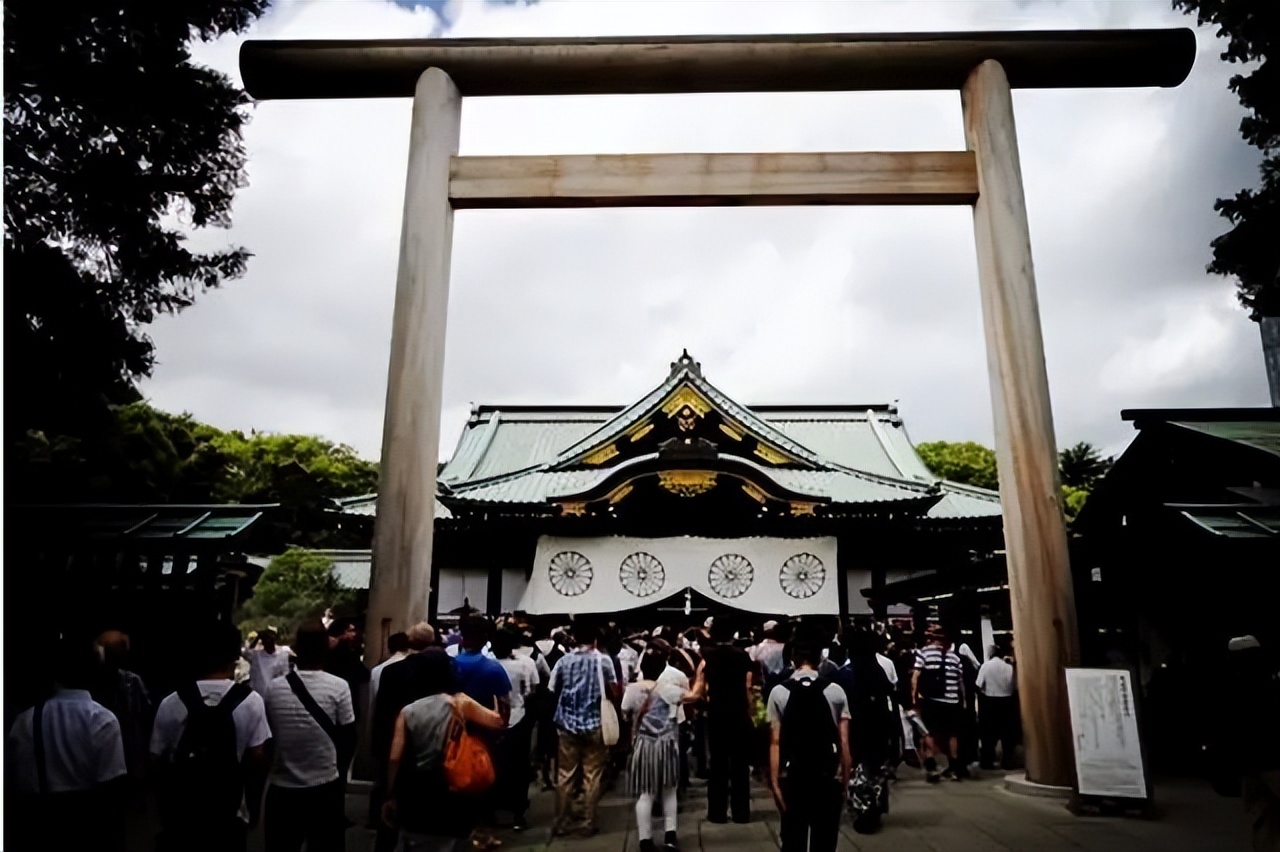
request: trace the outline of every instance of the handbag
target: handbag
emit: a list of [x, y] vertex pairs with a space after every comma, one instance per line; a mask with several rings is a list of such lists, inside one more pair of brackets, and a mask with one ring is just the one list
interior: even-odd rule
[[451, 792], [467, 795], [477, 795], [489, 789], [495, 783], [496, 775], [491, 756], [484, 742], [469, 732], [461, 712], [455, 702], [452, 708], [453, 717], [446, 734], [443, 763], [444, 774]]
[[617, 744], [620, 738], [620, 724], [616, 708], [606, 692], [603, 666], [605, 661], [601, 659], [598, 671], [601, 695], [600, 701], [601, 731], [603, 742], [606, 747], [611, 747]]

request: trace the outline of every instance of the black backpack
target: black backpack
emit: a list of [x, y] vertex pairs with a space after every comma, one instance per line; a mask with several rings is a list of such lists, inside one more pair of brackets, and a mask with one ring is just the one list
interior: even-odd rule
[[947, 652], [943, 650], [938, 654], [925, 654], [922, 650], [922, 656], [924, 664], [920, 671], [917, 688], [918, 693], [921, 698], [940, 699], [945, 697], [947, 689]]
[[235, 817], [244, 798], [244, 787], [233, 710], [250, 695], [250, 687], [243, 683], [233, 685], [216, 706], [206, 705], [195, 683], [188, 683], [177, 691], [188, 713], [183, 732], [169, 764], [169, 772], [163, 789], [165, 824], [187, 827], [201, 824], [201, 820], [220, 821]]
[[793, 679], [782, 685], [790, 693], [782, 717], [780, 735], [780, 759], [789, 776], [817, 780], [834, 779], [840, 760], [838, 729], [824, 691], [831, 681], [821, 677]]

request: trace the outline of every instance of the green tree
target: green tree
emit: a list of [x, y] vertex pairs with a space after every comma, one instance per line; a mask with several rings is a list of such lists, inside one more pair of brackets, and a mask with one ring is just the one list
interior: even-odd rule
[[1059, 452], [1059, 465], [1061, 482], [1064, 486], [1088, 492], [1092, 490], [1095, 485], [1111, 468], [1112, 460], [1103, 457], [1093, 445], [1087, 442], [1081, 442]]
[[1231, 63], [1251, 63], [1252, 71], [1232, 76], [1229, 86], [1249, 113], [1241, 120], [1240, 131], [1245, 141], [1263, 151], [1260, 188], [1240, 190], [1234, 197], [1216, 200], [1215, 208], [1233, 227], [1212, 241], [1213, 259], [1207, 271], [1237, 278], [1238, 297], [1255, 321], [1265, 317], [1280, 317], [1280, 204], [1280, 69], [1275, 60], [1280, 37], [1280, 4], [1272, 0], [1173, 0], [1174, 8], [1196, 15], [1199, 23], [1217, 26], [1217, 35], [1228, 43], [1220, 58]]
[[236, 613], [236, 622], [242, 631], [259, 630], [269, 625], [277, 627], [282, 642], [286, 642], [304, 622], [319, 619], [328, 608], [338, 609], [354, 602], [354, 591], [339, 587], [333, 575], [333, 562], [322, 554], [302, 548], [290, 548], [273, 559], [255, 586], [253, 595]]
[[59, 0], [10, 0], [4, 4], [4, 244], [6, 356], [21, 367], [6, 376], [6, 436], [10, 444], [33, 431], [52, 436], [94, 437], [110, 419], [108, 405], [137, 399], [134, 382], [153, 368], [153, 346], [142, 329], [160, 313], [172, 313], [190, 305], [199, 292], [242, 274], [249, 254], [239, 246], [201, 253], [185, 243], [188, 231], [228, 225], [232, 198], [245, 179], [241, 129], [247, 119], [248, 98], [224, 74], [191, 62], [190, 43], [244, 30], [267, 6], [267, 0]]
[[955, 482], [994, 490], [998, 488], [996, 457], [993, 450], [975, 442], [955, 442], [937, 441], [918, 444], [916, 449], [927, 468], [938, 477]]

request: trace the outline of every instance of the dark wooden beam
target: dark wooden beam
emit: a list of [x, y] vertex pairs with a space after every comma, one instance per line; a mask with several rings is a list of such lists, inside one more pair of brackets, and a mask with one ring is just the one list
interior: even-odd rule
[[1195, 59], [1196, 43], [1192, 29], [854, 34], [834, 34], [585, 38], [277, 41], [248, 40], [241, 48], [240, 65], [245, 88], [256, 99], [409, 97], [422, 71], [434, 66], [448, 73], [463, 96], [491, 96], [806, 91], [927, 90], [960, 89], [971, 70], [988, 58], [1000, 62], [1014, 88], [1053, 88], [1175, 86], [1185, 79]]

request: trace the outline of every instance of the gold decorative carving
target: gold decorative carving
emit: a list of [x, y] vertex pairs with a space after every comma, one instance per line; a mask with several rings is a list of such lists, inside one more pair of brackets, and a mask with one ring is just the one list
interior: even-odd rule
[[817, 504], [811, 502], [791, 501], [790, 506], [790, 511], [793, 516], [814, 516]]
[[687, 406], [699, 417], [703, 417], [712, 410], [713, 406], [702, 394], [689, 385], [681, 385], [662, 403], [661, 410], [670, 417], [673, 416], [683, 408]]
[[764, 492], [752, 483], [748, 482], [744, 482], [741, 487], [744, 492], [753, 499], [762, 504], [766, 503], [766, 496]]
[[608, 500], [610, 504], [615, 504], [619, 502], [629, 495], [633, 490], [633, 484], [627, 483], [616, 489], [613, 493], [609, 495]]
[[600, 465], [620, 454], [615, 444], [611, 443], [588, 455], [583, 458], [584, 463], [590, 465]]
[[755, 454], [767, 462], [773, 464], [784, 464], [790, 461], [789, 457], [767, 445], [762, 444], [758, 444], [754, 451]]
[[662, 488], [681, 497], [692, 497], [700, 495], [708, 491], [716, 485], [717, 473], [713, 471], [691, 470], [668, 470], [659, 472], [659, 482]]
[[585, 516], [587, 504], [586, 502], [566, 502], [560, 504], [561, 512], [561, 516]]
[[635, 442], [640, 440], [651, 431], [652, 431], [654, 427], [652, 423], [646, 422], [641, 424], [638, 428], [633, 429], [630, 435], [630, 441]]
[[744, 433], [726, 423], [722, 423], [718, 426], [722, 432], [734, 441], [740, 441], [744, 438]]

